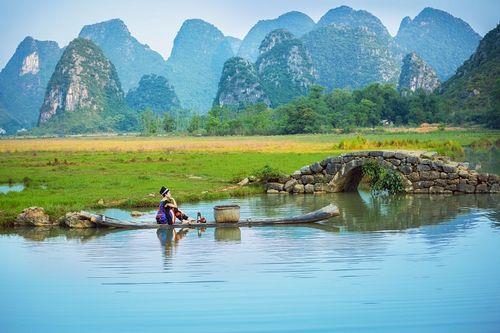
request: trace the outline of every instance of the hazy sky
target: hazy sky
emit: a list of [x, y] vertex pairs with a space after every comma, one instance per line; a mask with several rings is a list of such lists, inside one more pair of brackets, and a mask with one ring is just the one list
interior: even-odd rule
[[453, 15], [463, 19], [482, 35], [496, 26], [500, 19], [500, 0], [436, 0], [432, 1], [416, 0], [407, 1], [385, 0], [348, 0], [344, 1], [328, 0], [153, 0], [121, 0], [117, 1], [105, 0], [0, 0], [0, 69], [4, 66], [21, 40], [29, 35], [42, 40], [56, 40], [62, 47], [77, 36], [82, 26], [114, 18], [122, 18], [131, 32], [140, 42], [148, 44], [153, 49], [161, 53], [164, 58], [168, 57], [177, 31], [186, 18], [201, 18], [217, 26], [224, 34], [242, 38], [258, 20], [274, 18], [288, 11], [295, 10], [307, 13], [315, 22], [329, 9], [343, 5], [347, 5], [357, 9], [367, 10], [379, 17], [393, 35], [397, 32], [401, 19], [405, 16], [415, 17], [423, 8], [428, 6], [448, 11]]

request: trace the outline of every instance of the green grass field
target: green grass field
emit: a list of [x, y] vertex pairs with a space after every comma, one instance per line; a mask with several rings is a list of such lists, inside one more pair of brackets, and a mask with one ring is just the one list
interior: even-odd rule
[[[468, 145], [480, 139], [487, 139], [493, 142], [500, 139], [500, 132], [482, 131], [447, 131], [423, 134], [409, 133], [365, 134], [367, 147], [360, 147], [355, 135], [314, 135], [263, 137], [187, 138], [178, 137], [168, 138], [87, 138], [0, 140], [0, 184], [13, 183], [25, 183], [25, 191], [0, 194], [0, 223], [10, 224], [25, 207], [42, 206], [54, 220], [69, 211], [107, 207], [155, 207], [159, 199], [156, 194], [161, 185], [167, 185], [179, 202], [193, 201], [259, 193], [263, 191], [260, 186], [240, 187], [234, 186], [236, 182], [267, 165], [289, 173], [304, 165], [350, 150], [363, 149], [412, 149], [433, 150], [440, 149], [442, 143], [448, 141], [453, 142], [455, 146]], [[347, 146], [355, 141], [356, 147], [347, 149], [338, 148], [343, 141]], [[444, 144], [443, 153], [448, 153]]]

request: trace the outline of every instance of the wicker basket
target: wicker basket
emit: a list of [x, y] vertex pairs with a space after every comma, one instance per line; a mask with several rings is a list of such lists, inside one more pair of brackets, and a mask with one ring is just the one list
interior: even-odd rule
[[214, 209], [214, 216], [216, 223], [235, 223], [239, 221], [240, 217], [240, 206], [236, 205], [226, 205], [222, 206], [215, 206]]

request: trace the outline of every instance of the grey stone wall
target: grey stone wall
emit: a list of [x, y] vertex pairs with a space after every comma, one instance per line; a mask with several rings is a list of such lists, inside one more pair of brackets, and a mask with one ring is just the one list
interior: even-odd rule
[[362, 177], [361, 167], [369, 161], [375, 161], [383, 166], [394, 170], [400, 174], [406, 193], [462, 194], [483, 193], [500, 193], [500, 177], [494, 174], [482, 173], [469, 169], [468, 163], [458, 163], [432, 152], [425, 153], [392, 151], [364, 151], [344, 154], [336, 157], [329, 157], [321, 161], [305, 166], [294, 172], [290, 176], [266, 183], [266, 190], [268, 194], [290, 193], [295, 194], [351, 191], [356, 189]]

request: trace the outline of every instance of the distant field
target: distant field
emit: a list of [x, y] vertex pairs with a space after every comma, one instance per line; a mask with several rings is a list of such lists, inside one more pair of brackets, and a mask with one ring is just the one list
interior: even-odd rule
[[[311, 135], [256, 137], [164, 137], [160, 138], [134, 137], [0, 140], [0, 184], [11, 183], [25, 183], [25, 191], [0, 196], [0, 223], [10, 223], [21, 210], [30, 206], [43, 206], [54, 219], [69, 211], [107, 207], [155, 207], [159, 199], [155, 194], [162, 184], [170, 187], [175, 197], [181, 202], [201, 200], [257, 193], [263, 191], [259, 186], [239, 188], [234, 186], [236, 182], [267, 165], [289, 173], [304, 165], [353, 149], [361, 148], [392, 149], [417, 149], [422, 150], [453, 149], [485, 138], [492, 142], [500, 138], [500, 132], [480, 131], [442, 131], [423, 134], [407, 133], [364, 134], [361, 141], [354, 135]], [[347, 149], [338, 148], [342, 142], [345, 147], [355, 147]]]
[[[102, 137], [53, 138], [47, 139], [8, 139], [0, 140], [0, 152], [49, 151], [108, 151], [125, 152], [162, 151], [185, 152], [189, 151], [200, 152], [329, 152], [335, 149], [334, 146], [343, 140], [349, 139], [361, 135], [368, 140], [375, 141], [408, 140], [416, 140], [423, 141], [409, 148], [427, 148], [424, 141], [432, 140], [437, 142], [447, 140], [453, 140], [462, 145], [467, 145], [476, 140], [484, 138], [495, 140], [500, 138], [500, 131], [472, 130], [456, 130], [454, 131], [436, 131], [428, 133], [406, 132], [397, 131], [371, 134], [369, 130], [359, 134], [329, 134], [274, 136], [258, 136], [242, 137], [238, 136], [220, 137], [192, 137], [188, 136], [160, 137], [132, 137], [128, 136]], [[389, 142], [385, 145], [388, 149], [392, 147]]]

